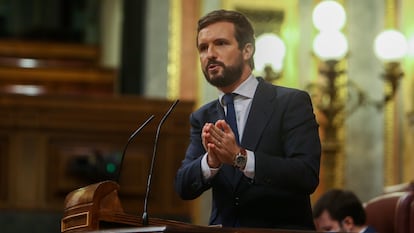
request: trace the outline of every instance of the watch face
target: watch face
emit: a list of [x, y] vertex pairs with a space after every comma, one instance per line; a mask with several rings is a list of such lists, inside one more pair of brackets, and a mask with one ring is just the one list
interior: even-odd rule
[[237, 164], [239, 164], [243, 163], [245, 159], [244, 156], [237, 156], [236, 161]]
[[237, 154], [235, 161], [235, 165], [238, 167], [244, 167], [246, 163], [246, 157], [240, 154], [238, 156]]

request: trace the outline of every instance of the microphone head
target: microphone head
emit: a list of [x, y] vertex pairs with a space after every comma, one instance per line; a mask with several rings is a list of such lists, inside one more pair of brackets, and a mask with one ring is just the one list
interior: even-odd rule
[[141, 125], [141, 126], [132, 133], [124, 147], [121, 157], [118, 167], [118, 172], [116, 176], [116, 180], [118, 183], [120, 178], [120, 174], [122, 167], [126, 151], [133, 138], [156, 116], [152, 115]]
[[142, 218], [142, 224], [143, 226], [147, 226], [149, 224], [148, 217], [148, 213], [146, 212], [144, 212]]

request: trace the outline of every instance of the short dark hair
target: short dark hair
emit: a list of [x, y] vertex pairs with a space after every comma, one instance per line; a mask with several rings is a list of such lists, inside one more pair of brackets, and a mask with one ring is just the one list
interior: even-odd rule
[[[235, 29], [235, 37], [238, 43], [240, 51], [247, 43], [251, 43], [253, 47], [253, 54], [255, 50], [255, 36], [253, 27], [248, 18], [240, 12], [220, 9], [222, 10], [216, 10], [209, 13], [199, 19], [198, 24], [196, 45], [198, 40], [198, 33], [204, 28], [214, 23], [221, 22], [229, 22], [233, 24]], [[254, 61], [252, 56], [249, 62], [251, 68], [254, 69]]]
[[318, 200], [313, 207], [313, 219], [320, 217], [323, 211], [326, 210], [334, 220], [340, 222], [348, 216], [352, 217], [355, 225], [361, 226], [365, 224], [366, 220], [366, 215], [365, 210], [362, 203], [359, 199], [353, 192], [345, 190], [335, 189], [331, 189], [322, 195]]

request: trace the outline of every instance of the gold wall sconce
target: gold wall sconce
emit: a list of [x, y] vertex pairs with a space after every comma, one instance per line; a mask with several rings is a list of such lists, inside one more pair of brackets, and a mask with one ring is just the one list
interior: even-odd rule
[[393, 99], [398, 88], [399, 81], [404, 75], [401, 66], [401, 62], [407, 53], [408, 49], [408, 43], [406, 39], [402, 33], [396, 30], [392, 29], [388, 29], [380, 33], [375, 39], [374, 46], [374, 50], [375, 54], [379, 60], [383, 63], [384, 67], [384, 71], [382, 77], [389, 87], [386, 91], [383, 101], [375, 103], [375, 106], [381, 110], [387, 102]]
[[326, 139], [336, 141], [337, 139], [337, 130], [338, 124], [343, 125], [335, 119], [345, 109], [345, 104], [338, 96], [341, 86], [337, 84], [339, 76], [346, 72], [337, 65], [344, 59], [348, 52], [348, 43], [346, 37], [341, 31], [346, 21], [346, 15], [342, 6], [338, 3], [334, 1], [322, 1], [314, 8], [313, 15], [313, 21], [315, 28], [319, 30], [313, 42], [313, 53], [321, 62], [319, 69], [319, 73], [325, 77], [325, 83], [321, 84], [310, 84], [312, 89], [320, 93], [317, 94], [321, 96], [320, 101], [316, 102], [316, 107], [323, 113], [326, 119], [326, 128], [325, 126]]
[[256, 42], [256, 50], [254, 58], [255, 66], [255, 70], [257, 73], [257, 75], [263, 76], [266, 81], [272, 82], [280, 78], [282, 75], [284, 58], [286, 53], [286, 49], [285, 44], [281, 38], [277, 35], [273, 33], [264, 33], [257, 37]]
[[380, 100], [372, 100], [367, 93], [346, 77], [342, 78], [345, 71], [341, 65], [348, 52], [348, 45], [346, 37], [341, 31], [346, 22], [346, 14], [344, 8], [338, 2], [331, 0], [322, 1], [314, 8], [313, 15], [313, 23], [318, 32], [313, 42], [313, 52], [320, 62], [319, 72], [324, 78], [324, 82], [320, 83], [311, 83], [308, 87], [312, 95], [314, 95], [313, 90], [319, 98], [315, 102], [316, 107], [322, 114], [324, 119], [322, 147], [324, 156], [325, 187], [330, 188], [337, 186], [341, 186], [341, 175], [339, 174], [341, 169], [340, 156], [343, 151], [342, 144], [342, 139], [338, 135], [344, 124], [345, 119], [350, 115], [358, 108], [363, 105], [371, 105], [380, 110], [390, 101], [394, 99], [395, 93], [397, 92], [399, 82], [403, 74], [400, 63], [407, 51], [408, 46], [407, 42], [402, 34], [395, 30], [387, 30], [379, 34], [374, 43], [374, 49], [376, 56], [384, 63], [384, 70], [382, 77], [387, 85], [385, 91], [384, 98]]

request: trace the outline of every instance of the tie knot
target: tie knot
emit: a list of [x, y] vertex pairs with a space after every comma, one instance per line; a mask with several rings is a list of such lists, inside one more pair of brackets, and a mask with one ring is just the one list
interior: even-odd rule
[[234, 103], [234, 95], [236, 94], [232, 93], [227, 93], [223, 96], [224, 104], [228, 105], [226, 104], [230, 104]]

